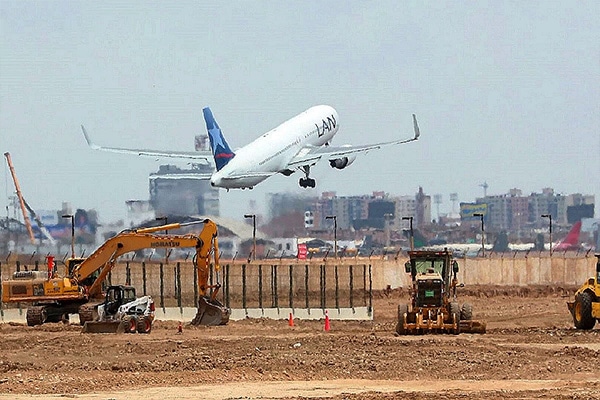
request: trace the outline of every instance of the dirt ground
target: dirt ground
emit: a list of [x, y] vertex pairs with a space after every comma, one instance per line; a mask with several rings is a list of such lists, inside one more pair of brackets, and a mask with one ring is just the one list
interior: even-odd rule
[[227, 326], [211, 327], [184, 326], [182, 335], [177, 333], [177, 321], [156, 322], [150, 335], [82, 334], [78, 325], [48, 324], [34, 328], [16, 324], [0, 324], [0, 399], [156, 399], [333, 399], [337, 400], [442, 399], [486, 398], [493, 399], [600, 399], [600, 323], [591, 331], [575, 331], [566, 306], [573, 290], [548, 288], [483, 288], [472, 288], [458, 300], [473, 303], [475, 318], [487, 321], [487, 334], [399, 336], [394, 335], [397, 304], [407, 300], [406, 293], [376, 293], [374, 301], [375, 319], [367, 322], [331, 321], [331, 331], [324, 332], [323, 321], [303, 321], [296, 319], [293, 328], [285, 321], [261, 320], [231, 321]]

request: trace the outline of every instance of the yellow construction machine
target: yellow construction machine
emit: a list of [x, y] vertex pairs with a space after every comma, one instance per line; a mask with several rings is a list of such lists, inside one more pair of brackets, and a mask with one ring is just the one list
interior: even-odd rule
[[485, 333], [486, 327], [485, 322], [473, 320], [473, 311], [471, 303], [464, 303], [461, 308], [457, 300], [456, 291], [458, 284], [457, 275], [459, 268], [451, 253], [446, 251], [409, 251], [409, 260], [405, 265], [405, 272], [411, 275], [412, 285], [409, 304], [398, 304], [398, 319], [395, 332], [400, 335], [430, 333]]
[[600, 254], [596, 254], [597, 259], [596, 268], [596, 275], [590, 278], [576, 291], [574, 301], [567, 303], [568, 308], [572, 315], [575, 327], [578, 329], [591, 330], [594, 326], [596, 321], [600, 322]]
[[[25, 271], [15, 272], [12, 279], [2, 282], [3, 302], [7, 303], [24, 302], [31, 302], [32, 306], [27, 309], [27, 324], [31, 326], [51, 322], [68, 321], [68, 315], [78, 313], [82, 326], [87, 322], [98, 321], [98, 307], [103, 304], [108, 304], [108, 298], [102, 296], [102, 286], [109, 272], [114, 268], [117, 258], [126, 253], [148, 248], [178, 248], [193, 247], [197, 250], [194, 260], [197, 271], [198, 286], [200, 295], [198, 312], [192, 323], [200, 325], [220, 325], [228, 323], [230, 311], [215, 299], [221, 284], [209, 285], [210, 261], [211, 253], [218, 283], [219, 261], [216, 223], [206, 218], [202, 231], [198, 234], [175, 235], [167, 234], [156, 234], [156, 232], [180, 228], [195, 223], [179, 224], [170, 224], [156, 227], [126, 230], [109, 239], [87, 258], [72, 258], [65, 261], [66, 270], [63, 277], [56, 276], [55, 270], [49, 261], [48, 271]], [[117, 298], [131, 298], [131, 291], [117, 290]]]

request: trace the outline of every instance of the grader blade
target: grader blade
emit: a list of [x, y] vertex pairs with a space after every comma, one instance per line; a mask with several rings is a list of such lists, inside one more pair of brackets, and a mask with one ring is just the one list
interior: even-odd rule
[[473, 333], [482, 334], [486, 333], [486, 322], [477, 320], [460, 320], [460, 332], [465, 333]]
[[86, 321], [83, 326], [82, 333], [124, 333], [125, 331], [123, 323], [119, 321]]
[[225, 325], [229, 322], [230, 310], [222, 305], [219, 301], [204, 297], [200, 297], [197, 313], [193, 320], [191, 321], [191, 325], [199, 326], [198, 325], [212, 326]]

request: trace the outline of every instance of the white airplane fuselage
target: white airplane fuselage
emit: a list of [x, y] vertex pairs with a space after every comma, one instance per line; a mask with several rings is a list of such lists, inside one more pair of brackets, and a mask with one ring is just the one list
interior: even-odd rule
[[312, 107], [264, 134], [252, 142], [236, 151], [235, 156], [220, 170], [214, 173], [210, 180], [212, 186], [229, 189], [240, 188], [251, 188], [275, 173], [287, 171], [292, 173], [287, 167], [290, 161], [303, 149], [309, 147], [320, 147], [331, 141], [339, 129], [339, 116], [333, 107], [325, 105], [320, 105]]

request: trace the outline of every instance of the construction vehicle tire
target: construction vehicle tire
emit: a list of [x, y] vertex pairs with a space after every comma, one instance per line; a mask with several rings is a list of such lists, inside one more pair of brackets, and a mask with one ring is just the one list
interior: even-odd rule
[[460, 320], [472, 320], [473, 318], [473, 308], [471, 304], [469, 303], [464, 303], [462, 306], [460, 313]]
[[450, 312], [451, 321], [453, 321], [453, 315], [457, 314], [456, 315], [460, 322], [461, 310], [460, 306], [458, 302], [451, 302], [450, 304], [450, 308], [449, 312]]
[[460, 313], [453, 313], [452, 316], [452, 320], [453, 322], [456, 326], [457, 327], [453, 329], [452, 333], [456, 335], [460, 334], [461, 329], [460, 328]]
[[151, 332], [152, 326], [152, 322], [150, 318], [148, 317], [142, 317], [137, 320], [137, 332], [141, 334], [148, 334]]
[[592, 329], [595, 323], [595, 320], [592, 316], [592, 298], [591, 293], [583, 292], [576, 296], [575, 301], [573, 316], [574, 324], [577, 329], [581, 329], [588, 330]]
[[137, 319], [134, 315], [128, 315], [123, 318], [123, 321], [124, 333], [135, 333], [137, 328]]
[[398, 317], [397, 321], [396, 330], [397, 334], [402, 335], [406, 334], [406, 330], [404, 327], [404, 323], [406, 322], [406, 318], [405, 315], [407, 315], [408, 311], [408, 305], [406, 304], [402, 304], [398, 305]]

